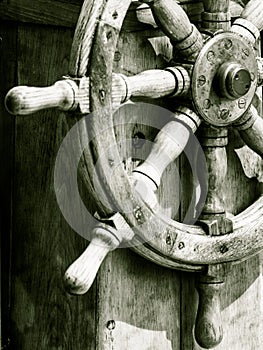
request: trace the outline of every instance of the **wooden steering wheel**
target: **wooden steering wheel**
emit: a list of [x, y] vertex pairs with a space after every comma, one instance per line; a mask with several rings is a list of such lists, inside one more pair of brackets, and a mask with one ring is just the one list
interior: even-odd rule
[[[65, 275], [65, 282], [70, 293], [83, 294], [89, 289], [103, 260], [108, 253], [126, 242], [138, 253], [154, 262], [170, 268], [201, 273], [197, 287], [200, 297], [195, 330], [196, 339], [203, 348], [211, 348], [222, 341], [222, 331], [219, 294], [227, 271], [227, 262], [240, 261], [260, 251], [263, 247], [262, 225], [263, 221], [263, 197], [259, 199], [243, 212], [232, 218], [227, 217], [224, 202], [221, 197], [222, 184], [226, 176], [227, 166], [226, 146], [228, 141], [228, 126], [234, 127], [248, 146], [262, 157], [263, 151], [263, 121], [252, 103], [257, 89], [263, 81], [261, 60], [257, 57], [255, 46], [263, 28], [263, 2], [259, 0], [250, 0], [238, 19], [231, 25], [230, 0], [203, 0], [201, 32], [191, 23], [181, 6], [174, 0], [145, 0], [147, 16], [152, 14], [159, 27], [170, 40], [174, 50], [174, 61], [171, 67], [146, 71], [134, 76], [112, 73], [114, 54], [124, 19], [131, 4], [131, 0], [84, 0], [72, 46], [69, 75], [48, 88], [15, 87], [6, 95], [6, 108], [13, 114], [28, 114], [44, 108], [55, 107], [82, 115], [95, 114], [89, 119], [88, 130], [83, 123], [79, 132], [80, 144], [87, 145], [87, 134], [94, 136], [85, 152], [86, 172], [86, 185], [98, 205], [99, 224], [93, 229], [91, 242], [85, 252], [68, 269]], [[190, 137], [201, 124], [201, 141], [208, 172], [208, 192], [197, 225], [189, 225], [175, 221], [161, 214], [155, 195], [165, 168], [182, 153]], [[131, 175], [126, 172], [118, 149], [113, 120], [113, 111], [132, 97], [160, 98], [165, 96], [182, 97], [171, 118], [158, 134], [151, 152], [145, 161], [134, 169]], [[100, 183], [99, 190], [94, 184], [94, 172], [98, 177]], [[101, 198], [109, 198], [111, 205], [106, 207]], [[107, 135], [101, 132], [107, 128]], [[114, 181], [111, 176], [114, 167]]]

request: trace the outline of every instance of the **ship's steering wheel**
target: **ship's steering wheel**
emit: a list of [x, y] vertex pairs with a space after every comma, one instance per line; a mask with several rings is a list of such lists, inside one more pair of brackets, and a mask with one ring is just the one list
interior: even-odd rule
[[[89, 121], [89, 130], [83, 129], [79, 134], [95, 135], [84, 154], [89, 176], [86, 180], [87, 187], [94, 197], [99, 209], [99, 224], [94, 228], [90, 245], [80, 258], [71, 265], [65, 274], [65, 282], [71, 293], [80, 294], [87, 292], [95, 277], [100, 264], [108, 252], [127, 242], [141, 255], [166, 267], [202, 273], [198, 286], [200, 298], [195, 330], [195, 336], [200, 345], [205, 348], [213, 347], [222, 340], [222, 328], [220, 318], [219, 290], [224, 281], [225, 263], [242, 260], [263, 249], [263, 201], [262, 197], [243, 212], [232, 218], [227, 217], [224, 204], [221, 198], [222, 184], [226, 175], [227, 167], [226, 147], [228, 139], [227, 127], [231, 126], [237, 129], [241, 137], [248, 146], [262, 157], [263, 151], [263, 121], [252, 103], [258, 87], [262, 82], [262, 61], [257, 56], [255, 47], [263, 27], [263, 2], [259, 0], [250, 0], [239, 17], [231, 26], [230, 0], [203, 0], [202, 31], [191, 23], [181, 6], [174, 0], [145, 0], [158, 26], [171, 41], [174, 49], [174, 64], [162, 70], [155, 69], [130, 77], [112, 72], [114, 55], [122, 25], [132, 0], [84, 0], [72, 46], [69, 75], [51, 87], [45, 88], [19, 87], [13, 88], [6, 97], [6, 105], [11, 114], [28, 114], [43, 108], [54, 107], [84, 115], [94, 112]], [[202, 123], [201, 142], [206, 159], [208, 174], [208, 192], [197, 226], [177, 222], [162, 214], [154, 198], [165, 168], [181, 154], [189, 139]], [[153, 147], [147, 159], [129, 174], [125, 171], [118, 149], [113, 120], [113, 110], [135, 96], [157, 98], [168, 96], [184, 96], [185, 103], [177, 106], [169, 121], [158, 133]], [[94, 183], [94, 172], [100, 182], [99, 192]], [[105, 207], [102, 198], [108, 198], [111, 206]], [[79, 141], [85, 143], [85, 135]], [[114, 179], [110, 176], [114, 167]], [[107, 135], [101, 132], [107, 128]], [[148, 244], [138, 244], [142, 241]]]

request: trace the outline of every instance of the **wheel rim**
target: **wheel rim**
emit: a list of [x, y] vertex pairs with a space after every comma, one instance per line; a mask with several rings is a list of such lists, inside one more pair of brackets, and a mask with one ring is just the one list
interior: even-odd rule
[[[102, 13], [102, 17], [96, 29], [96, 35], [93, 42], [93, 52], [97, 54], [92, 54], [88, 73], [91, 79], [91, 105], [92, 111], [96, 111], [98, 118], [92, 118], [89, 132], [94, 133], [106, 125], [110, 128], [106, 138], [96, 138], [93, 146], [97, 155], [86, 158], [87, 166], [90, 170], [94, 168], [94, 162], [100, 158], [99, 154], [100, 150], [110, 148], [111, 152], [108, 156], [108, 163], [98, 164], [96, 168], [106, 190], [106, 196], [110, 195], [111, 199], [120, 212], [125, 212], [124, 217], [132, 228], [146, 221], [146, 229], [156, 233], [157, 240], [153, 241], [148, 245], [134, 248], [137, 252], [153, 261], [160, 263], [164, 266], [186, 270], [199, 271], [203, 269], [203, 265], [243, 259], [261, 250], [263, 246], [261, 234], [256, 234], [261, 227], [260, 215], [255, 215], [255, 223], [250, 224], [255, 228], [246, 232], [240, 228], [236, 230], [236, 235], [231, 237], [207, 237], [205, 231], [200, 227], [195, 227], [181, 224], [168, 218], [162, 218], [150, 209], [134, 191], [126, 173], [121, 167], [115, 169], [116, 177], [121, 180], [121, 185], [109, 183], [107, 173], [113, 165], [121, 163], [116, 144], [112, 121], [111, 98], [111, 78], [113, 58], [120, 30], [131, 1], [124, 1], [120, 9], [117, 0], [111, 0], [106, 3]], [[249, 208], [234, 219], [236, 228], [242, 227], [246, 219], [247, 213], [254, 212], [255, 206], [260, 212], [262, 204], [261, 197], [253, 207]], [[172, 235], [173, 249], [165, 247], [163, 243], [167, 237], [167, 232]], [[236, 248], [236, 241], [240, 243], [239, 247], [246, 246], [246, 251], [240, 250], [234, 253], [234, 249], [230, 242], [234, 239]], [[160, 230], [160, 221], [166, 229], [161, 234], [157, 234]], [[256, 244], [249, 244], [251, 237], [256, 238]], [[139, 230], [139, 234], [143, 237], [145, 232]], [[181, 243], [185, 244], [183, 249], [179, 249]], [[199, 252], [209, 252], [209, 253], [203, 255]], [[125, 210], [123, 210], [123, 202], [125, 202]], [[136, 215], [140, 211], [139, 219]], [[118, 15], [116, 23], [116, 11]], [[96, 202], [100, 204], [98, 197]]]

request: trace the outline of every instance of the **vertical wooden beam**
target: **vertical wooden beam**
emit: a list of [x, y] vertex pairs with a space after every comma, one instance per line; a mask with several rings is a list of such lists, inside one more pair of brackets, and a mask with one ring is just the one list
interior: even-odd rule
[[[7, 113], [3, 103], [0, 103], [0, 157], [2, 165], [0, 175], [0, 186], [1, 200], [3, 204], [1, 211], [2, 216], [1, 225], [1, 314], [1, 337], [2, 343], [1, 345], [3, 349], [8, 347], [10, 335], [10, 301], [11, 283], [10, 268], [12, 240], [12, 194], [13, 188], [14, 142], [15, 134], [14, 136], [15, 119]], [[1, 34], [1, 47], [0, 66], [1, 78], [0, 91], [1, 101], [3, 101], [8, 90], [17, 83], [16, 73], [17, 69], [17, 49], [16, 45], [17, 39], [17, 26], [15, 23], [3, 22], [0, 24]]]

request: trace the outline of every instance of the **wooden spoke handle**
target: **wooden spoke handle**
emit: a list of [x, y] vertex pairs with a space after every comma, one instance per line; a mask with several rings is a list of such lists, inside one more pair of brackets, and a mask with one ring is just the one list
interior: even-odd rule
[[260, 32], [263, 28], [263, 4], [262, 0], [250, 0], [242, 12], [241, 15], [242, 18], [247, 20], [254, 24], [258, 29]]
[[167, 123], [158, 134], [153, 145], [151, 152], [143, 164], [138, 166], [134, 171], [144, 175], [154, 183], [157, 188], [160, 184], [162, 174], [167, 166], [181, 154], [189, 139], [191, 133], [196, 131], [201, 122], [199, 117], [194, 112], [187, 108], [181, 108], [174, 116], [174, 120]]
[[251, 106], [247, 113], [242, 118], [236, 125], [236, 126], [239, 131], [240, 135], [246, 144], [253, 150], [262, 157], [263, 155], [263, 119], [259, 116], [257, 111], [255, 107]]
[[57, 82], [53, 85], [48, 87], [37, 87], [19, 86], [14, 88], [10, 90], [6, 96], [5, 100], [5, 104], [7, 109], [11, 114], [18, 115], [25, 115], [33, 113], [43, 109], [56, 107], [62, 110], [67, 111], [75, 108], [75, 96], [77, 92], [78, 88], [77, 84], [73, 81], [69, 79], [65, 79]]
[[198, 343], [202, 348], [209, 349], [214, 347], [219, 344], [222, 340], [223, 336], [223, 330], [221, 316], [220, 290], [224, 284], [222, 283], [199, 283], [197, 288], [199, 295], [199, 303], [195, 327], [195, 337]]
[[[33, 113], [46, 108], [57, 108], [64, 111], [74, 110], [78, 107], [81, 113], [89, 113], [89, 107], [90, 81], [88, 77], [77, 79], [67, 79], [58, 81], [53, 86], [39, 88], [35, 87], [19, 86], [14, 88], [9, 91], [6, 97], [5, 102], [7, 110], [12, 114], [17, 115], [25, 115]], [[112, 102], [114, 109], [127, 100], [132, 96], [136, 96], [154, 98], [158, 98], [166, 96], [172, 96], [184, 95], [189, 91], [190, 85], [190, 78], [186, 69], [182, 67], [173, 67], [163, 70], [158, 69], [145, 71], [139, 74], [130, 77], [120, 74], [113, 74], [112, 85]]]
[[127, 77], [127, 76], [116, 74], [113, 77], [113, 98], [116, 93], [121, 90], [115, 88], [114, 83], [118, 77], [122, 77], [125, 81], [126, 85], [126, 90], [125, 94], [127, 99], [131, 97], [141, 97], [158, 98], [168, 96], [172, 97], [185, 94], [189, 91], [190, 85], [190, 78], [189, 74], [185, 68], [177, 66], [179, 67], [171, 67], [164, 70], [157, 69], [149, 70], [143, 72], [136, 75]]
[[73, 294], [81, 295], [87, 292], [91, 286], [104, 259], [110, 251], [115, 250], [119, 245], [121, 241], [118, 236], [118, 231], [111, 227], [105, 224], [100, 224], [102, 225], [93, 229], [92, 235], [92, 239], [88, 247], [83, 253], [67, 270], [64, 277], [64, 280], [67, 291]]
[[172, 0], [142, 0], [150, 6], [157, 24], [171, 40], [178, 50], [180, 50], [180, 55], [185, 57], [194, 56], [198, 54], [203, 45], [202, 36], [196, 28], [196, 27], [191, 24], [187, 15], [180, 5], [176, 1]]
[[253, 43], [259, 38], [260, 32], [263, 28], [263, 4], [262, 0], [250, 0], [243, 10], [241, 14], [241, 18], [237, 19], [234, 23], [232, 27], [232, 31], [234, 31], [246, 37]]
[[231, 21], [230, 4], [230, 0], [203, 0], [204, 11], [202, 14], [202, 25], [203, 27], [208, 29], [214, 31], [221, 29], [225, 30], [229, 30], [230, 25]]

